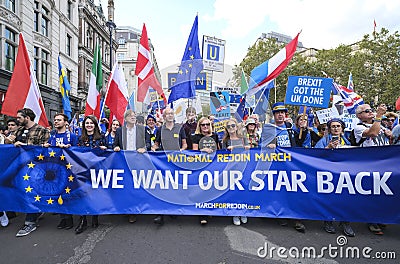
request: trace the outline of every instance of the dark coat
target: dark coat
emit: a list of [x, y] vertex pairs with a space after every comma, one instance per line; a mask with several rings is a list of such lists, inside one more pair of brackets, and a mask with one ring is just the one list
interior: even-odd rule
[[[141, 125], [135, 125], [136, 133], [136, 149], [143, 148], [147, 149], [150, 144], [150, 137], [147, 136], [145, 132], [145, 127]], [[126, 139], [127, 141], [127, 130], [126, 126], [122, 126], [116, 130], [116, 134], [115, 139], [113, 145], [113, 149], [117, 146], [124, 150], [126, 149], [127, 144]]]

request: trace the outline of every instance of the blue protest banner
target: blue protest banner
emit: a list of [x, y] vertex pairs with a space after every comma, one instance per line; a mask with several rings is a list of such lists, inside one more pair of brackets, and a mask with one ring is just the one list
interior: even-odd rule
[[289, 76], [288, 79], [285, 101], [286, 104], [297, 105], [311, 106], [312, 107], [327, 108], [329, 104], [330, 98], [331, 87], [333, 82], [333, 78], [326, 78], [303, 76]]
[[297, 148], [236, 150], [232, 152], [220, 151], [210, 154], [195, 151], [175, 152], [156, 152], [141, 154], [134, 151], [113, 152], [106, 150], [72, 147], [68, 149], [27, 146], [17, 148], [11, 145], [1, 145], [0, 150], [0, 171], [0, 210], [23, 212], [55, 212], [71, 214], [158, 214], [213, 215], [223, 216], [244, 215], [256, 217], [277, 217], [303, 219], [390, 223], [400, 223], [400, 211], [395, 205], [400, 203], [400, 173], [397, 160], [400, 146], [341, 149], [311, 149]]

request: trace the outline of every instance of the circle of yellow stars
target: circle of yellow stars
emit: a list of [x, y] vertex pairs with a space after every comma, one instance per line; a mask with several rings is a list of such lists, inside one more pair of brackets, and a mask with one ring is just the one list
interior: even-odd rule
[[[41, 153], [36, 157], [38, 161], [44, 161], [45, 156]], [[26, 194], [27, 193], [32, 193], [33, 189], [29, 184], [25, 189]], [[30, 169], [34, 169], [34, 168], [36, 164], [31, 161], [31, 162], [27, 164], [29, 170]], [[34, 196], [35, 202], [40, 202], [42, 198], [42, 197], [37, 194]], [[52, 157], [56, 158], [56, 154], [57, 153], [52, 150], [48, 153], [50, 158]], [[31, 176], [27, 173], [23, 176], [23, 181], [29, 181], [29, 180]], [[46, 200], [47, 204], [54, 204], [55, 200], [50, 197], [50, 198]], [[58, 204], [62, 205], [63, 204], [63, 200], [61, 194], [57, 200]], [[68, 177], [68, 182], [73, 182], [75, 177], [71, 174]], [[65, 194], [70, 194], [71, 190], [72, 189], [67, 186], [64, 190], [65, 190]], [[72, 166], [72, 164], [68, 163], [65, 165], [68, 170], [71, 170]], [[59, 156], [60, 160], [64, 161], [66, 157], [64, 156], [66, 155], [62, 154]]]

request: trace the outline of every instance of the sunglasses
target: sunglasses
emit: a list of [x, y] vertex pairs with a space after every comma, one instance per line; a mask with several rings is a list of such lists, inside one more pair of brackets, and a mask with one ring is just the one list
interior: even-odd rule
[[388, 121], [393, 122], [396, 120], [394, 119], [388, 119]]
[[230, 124], [232, 125], [226, 125], [227, 130], [228, 129], [237, 127], [236, 126], [235, 124]]
[[359, 112], [361, 113], [365, 112], [366, 113], [372, 113], [373, 111], [373, 109], [366, 109], [366, 110]]
[[205, 126], [203, 127], [207, 126], [210, 126], [210, 123], [202, 123], [204, 124], [200, 124], [200, 126]]

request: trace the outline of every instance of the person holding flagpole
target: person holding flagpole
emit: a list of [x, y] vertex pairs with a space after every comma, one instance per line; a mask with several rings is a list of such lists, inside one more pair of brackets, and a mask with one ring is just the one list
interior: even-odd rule
[[[41, 126], [34, 122], [36, 116], [32, 109], [28, 108], [24, 108], [17, 111], [17, 121], [19, 122], [20, 126], [15, 134], [14, 146], [18, 147], [26, 145], [33, 145], [42, 146], [48, 141], [49, 137], [49, 131], [45, 128]], [[27, 213], [25, 219], [24, 226], [17, 232], [16, 236], [19, 237], [26, 236], [37, 229], [37, 222], [42, 214], [40, 213]]]

